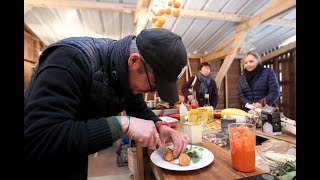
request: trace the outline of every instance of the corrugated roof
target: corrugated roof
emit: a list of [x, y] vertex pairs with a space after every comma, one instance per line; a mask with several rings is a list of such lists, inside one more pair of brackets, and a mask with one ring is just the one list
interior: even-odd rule
[[[59, 1], [51, 0], [43, 0], [37, 1], [25, 0], [25, 8], [29, 7], [24, 17], [25, 24], [47, 45], [63, 38], [73, 36], [83, 36], [106, 37], [118, 39], [130, 34], [135, 34], [135, 26], [134, 21], [135, 13], [139, 10], [131, 11], [130, 13], [117, 10], [112, 11], [103, 9], [103, 7], [95, 9], [87, 9], [81, 6], [76, 6], [76, 2], [97, 3], [116, 3], [119, 5], [133, 5], [130, 7], [137, 7], [137, 0], [105, 0], [101, 1], [89, 0], [81, 1], [77, 0], [73, 6], [69, 1], [63, 0]], [[192, 17], [182, 14], [177, 18], [170, 16], [166, 16], [166, 22], [163, 27], [171, 30], [181, 36], [188, 52], [204, 53], [209, 52], [223, 40], [231, 34], [240, 23], [228, 20], [226, 16], [225, 20], [221, 19], [206, 17]], [[203, 13], [208, 12], [224, 13], [243, 16], [249, 18], [257, 14], [267, 7], [271, 0], [199, 0], [181, 0], [182, 4], [181, 9], [186, 10], [196, 10]], [[253, 46], [261, 53], [269, 50], [280, 44], [288, 38], [296, 34], [296, 28], [295, 24], [296, 16], [295, 6], [279, 15], [274, 19], [291, 22], [291, 24], [286, 26], [278, 24], [262, 23], [254, 27], [250, 30], [253, 40]], [[145, 28], [151, 28], [150, 16]], [[68, 2], [71, 6], [62, 6]], [[146, 1], [141, 1], [149, 4], [152, 2]], [[58, 7], [59, 2], [63, 8]]]
[[[181, 0], [180, 16], [176, 17], [165, 15], [166, 21], [163, 27], [169, 29], [181, 36], [190, 57], [200, 57], [205, 61], [224, 58], [228, 55], [234, 57], [235, 53], [240, 53], [253, 48], [262, 54], [278, 47], [282, 42], [296, 34], [296, 0]], [[157, 0], [61, 0], [24, 0], [25, 9], [24, 20], [25, 24], [47, 45], [64, 38], [72, 36], [83, 36], [104, 37], [116, 39], [120, 39], [127, 35], [135, 34], [139, 32], [144, 28], [152, 28], [151, 17], [151, 10], [154, 4]]]

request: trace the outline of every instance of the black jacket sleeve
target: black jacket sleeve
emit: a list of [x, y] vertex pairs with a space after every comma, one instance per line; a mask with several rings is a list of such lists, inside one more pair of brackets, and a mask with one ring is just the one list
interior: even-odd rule
[[212, 80], [212, 88], [211, 86], [212, 90], [210, 93], [210, 97], [209, 101], [210, 99], [210, 103], [215, 109], [218, 103], [218, 98], [219, 98], [218, 94], [218, 90], [215, 80]]
[[62, 161], [66, 163], [75, 162], [79, 159], [85, 159], [90, 154], [111, 146], [113, 145], [111, 131], [105, 118], [103, 117], [97, 119], [79, 120], [75, 118], [80, 104], [91, 82], [91, 71], [82, 54], [70, 47], [59, 47], [48, 56], [45, 61], [39, 63], [35, 76], [30, 82], [31, 87], [28, 88], [26, 101], [24, 109], [24, 156], [27, 161]]

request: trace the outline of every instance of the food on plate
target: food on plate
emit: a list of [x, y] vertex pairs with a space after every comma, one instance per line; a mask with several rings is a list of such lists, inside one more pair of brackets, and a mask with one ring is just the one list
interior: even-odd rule
[[179, 157], [179, 165], [182, 166], [189, 166], [191, 160], [190, 156], [186, 155], [188, 154], [182, 153], [181, 153]]
[[165, 160], [170, 162], [171, 161], [175, 159], [174, 154], [173, 156], [173, 151], [170, 149], [168, 149], [166, 153], [163, 155]]
[[201, 153], [204, 149], [202, 147], [196, 146], [192, 146], [191, 144], [191, 146], [187, 148], [185, 152], [191, 159], [194, 164], [199, 162], [202, 158], [202, 153]]
[[173, 155], [173, 153], [172, 149], [168, 148], [167, 147], [167, 152], [163, 154], [163, 156], [164, 160], [173, 164], [183, 166], [189, 166], [191, 161], [194, 163], [192, 164], [198, 163], [202, 158], [202, 151], [205, 150], [201, 147], [197, 146], [192, 146], [192, 145], [186, 149], [185, 152], [180, 154], [178, 158], [179, 162], [172, 161], [176, 159], [177, 160]]

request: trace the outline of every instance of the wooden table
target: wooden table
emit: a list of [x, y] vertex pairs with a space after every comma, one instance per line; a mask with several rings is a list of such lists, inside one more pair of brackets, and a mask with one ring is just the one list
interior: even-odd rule
[[285, 131], [282, 131], [282, 135], [272, 135], [262, 132], [261, 128], [256, 128], [256, 136], [262, 137], [268, 139], [275, 139], [284, 141], [289, 143], [293, 145], [294, 145], [295, 148], [296, 146], [296, 137], [295, 135]]
[[206, 148], [211, 151], [214, 155], [214, 161], [209, 165], [203, 168], [197, 170], [187, 171], [173, 171], [164, 169], [154, 165], [150, 159], [150, 155], [154, 150], [137, 146], [137, 174], [135, 175], [135, 179], [141, 180], [148, 179], [146, 180], [152, 179], [152, 172], [156, 178], [156, 179], [161, 180], [175, 180], [179, 179], [196, 180], [203, 178], [204, 179], [235, 179], [264, 173], [266, 172], [258, 168], [252, 173], [243, 173], [236, 170], [232, 167], [231, 162], [231, 154], [226, 150], [220, 147], [213, 143], [203, 139], [203, 142], [200, 144], [195, 144]]

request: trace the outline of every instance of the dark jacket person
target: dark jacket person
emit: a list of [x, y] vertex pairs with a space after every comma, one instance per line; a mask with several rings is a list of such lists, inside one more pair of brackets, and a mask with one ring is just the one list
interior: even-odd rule
[[[82, 180], [87, 179], [88, 163], [88, 155], [110, 147], [125, 133], [132, 140], [144, 147], [160, 146], [171, 138], [174, 144], [174, 155], [178, 155], [186, 149], [188, 137], [177, 131], [172, 129], [164, 123], [149, 109], [144, 101], [142, 93], [157, 90], [162, 100], [172, 103], [178, 101], [178, 97], [176, 81], [180, 78], [186, 68], [187, 60], [186, 50], [179, 36], [163, 28], [144, 30], [137, 36], [129, 35], [118, 41], [106, 38], [76, 37], [68, 38], [52, 44], [44, 50], [30, 82], [25, 92], [24, 117], [24, 179], [52, 179], [56, 180], [69, 179]], [[124, 110], [128, 116], [117, 116]]]
[[[209, 101], [210, 105], [214, 107], [215, 109], [218, 103], [218, 91], [216, 83], [211, 73], [211, 67], [209, 63], [207, 62], [203, 62], [199, 64], [199, 71], [193, 76], [189, 79], [189, 81], [184, 83], [181, 89], [181, 91], [185, 98], [190, 102], [195, 98], [198, 102], [201, 107], [205, 105], [205, 94], [209, 94]], [[192, 87], [196, 94], [196, 97], [192, 96], [194, 95], [188, 90]], [[197, 78], [196, 80], [194, 79]]]
[[270, 106], [275, 106], [276, 102], [279, 98], [280, 94], [280, 90], [278, 81], [275, 73], [272, 69], [268, 68], [264, 68], [262, 64], [260, 63], [261, 61], [260, 55], [254, 51], [250, 51], [243, 56], [242, 62], [244, 69], [242, 74], [239, 80], [239, 96], [241, 105], [243, 106], [247, 103], [252, 104], [256, 107], [261, 108], [263, 105], [263, 99], [266, 98], [266, 103]]

